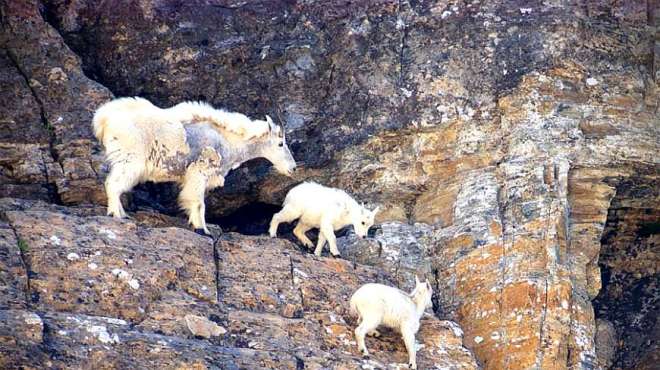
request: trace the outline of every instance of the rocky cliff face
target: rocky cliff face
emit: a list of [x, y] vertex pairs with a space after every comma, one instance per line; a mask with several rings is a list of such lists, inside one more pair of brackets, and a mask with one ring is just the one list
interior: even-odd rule
[[[403, 361], [403, 349], [395, 334], [369, 343], [379, 352], [378, 363], [359, 362], [350, 333], [350, 320], [345, 314], [345, 299], [359, 283], [376, 280], [408, 288], [414, 272], [434, 281], [436, 317], [457, 321], [464, 335], [453, 324], [430, 318], [418, 338], [427, 347], [420, 354], [422, 366], [473, 367], [477, 364], [460, 343], [473, 352], [478, 364], [488, 369], [633, 367], [653, 366], [657, 347], [658, 207], [658, 46], [654, 28], [658, 15], [653, 1], [593, 1], [575, 6], [553, 1], [356, 1], [352, 2], [292, 1], [134, 1], [117, 6], [113, 1], [8, 1], [2, 4], [0, 75], [4, 87], [0, 93], [0, 196], [34, 201], [3, 200], [3, 294], [2, 362], [16, 366], [35, 352], [53, 366], [83, 366], [84, 357], [113, 366], [206, 366], [294, 368], [377, 366]], [[288, 189], [306, 178], [346, 189], [361, 200], [383, 208], [373, 240], [358, 241], [349, 233], [338, 241], [346, 262], [312, 258], [286, 241], [225, 234], [214, 243], [187, 233], [174, 205], [176, 190], [170, 185], [142, 185], [127, 199], [135, 221], [114, 221], [102, 217], [104, 165], [89, 124], [94, 109], [112, 96], [141, 95], [163, 106], [195, 98], [254, 116], [270, 114], [285, 123], [292, 150], [302, 169], [293, 180], [276, 175], [263, 160], [247, 164], [230, 175], [225, 186], [207, 197], [209, 219], [229, 229], [258, 235]], [[195, 339], [190, 327], [211, 338]]]
[[[383, 368], [407, 363], [407, 356], [397, 333], [384, 333], [381, 340], [369, 340], [374, 358], [362, 360], [352, 334], [356, 319], [348, 313], [348, 300], [353, 291], [366, 282], [393, 283], [391, 276], [377, 269], [348, 261], [314, 257], [287, 241], [228, 233], [214, 241], [168, 223], [159, 216], [141, 215], [138, 221], [121, 221], [98, 215], [103, 210], [97, 207], [71, 208], [59, 207], [39, 202], [3, 200], [0, 249], [3, 263], [0, 338], [0, 365], [4, 368], [123, 368], [318, 369]], [[457, 324], [427, 315], [420, 337], [419, 365], [423, 368], [477, 369], [473, 354], [462, 346], [462, 331]]]

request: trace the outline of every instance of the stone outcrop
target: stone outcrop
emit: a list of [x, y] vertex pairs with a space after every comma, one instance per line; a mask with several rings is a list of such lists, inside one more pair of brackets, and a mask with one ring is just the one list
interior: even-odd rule
[[[272, 367], [299, 366], [297, 358], [313, 358], [304, 365], [332, 366], [323, 356], [343, 356], [340, 342], [303, 336], [310, 353], [300, 357], [296, 335], [282, 343], [263, 343], [230, 333], [265, 332], [274, 337], [334, 322], [321, 312], [341, 314], [337, 299], [366, 278], [387, 281], [405, 289], [416, 272], [434, 280], [436, 316], [456, 321], [465, 333], [463, 341], [484, 368], [590, 368], [610, 364], [624, 368], [656, 363], [652, 319], [657, 316], [657, 271], [650, 262], [657, 260], [657, 180], [659, 171], [658, 92], [660, 49], [654, 31], [659, 15], [653, 1], [592, 1], [582, 4], [516, 1], [449, 2], [445, 1], [273, 1], [261, 2], [213, 1], [159, 2], [138, 0], [118, 6], [108, 1], [9, 1], [2, 4], [0, 80], [11, 88], [0, 91], [0, 196], [91, 206], [61, 207], [5, 199], [6, 219], [0, 241], [21, 246], [15, 234], [32, 218], [92, 236], [82, 225], [97, 233], [89, 241], [72, 231], [62, 235], [79, 249], [68, 263], [81, 263], [94, 245], [108, 239], [93, 228], [112, 225], [125, 231], [117, 240], [117, 252], [141, 264], [120, 266], [96, 287], [85, 285], [98, 275], [82, 267], [75, 275], [47, 268], [57, 252], [42, 248], [34, 256], [35, 277], [22, 273], [26, 260], [7, 250], [1, 253], [2, 309], [47, 312], [40, 317], [46, 328], [66, 325], [59, 313], [73, 309], [96, 327], [106, 314], [133, 324], [106, 329], [135, 341], [137, 347], [153, 349], [159, 335], [186, 342], [162, 352], [165, 357], [198, 360], [207, 349], [242, 366], [253, 361]], [[291, 179], [274, 174], [264, 161], [255, 161], [229, 174], [226, 186], [207, 196], [207, 216], [227, 228], [260, 233], [290, 187], [307, 178], [346, 189], [364, 202], [382, 207], [373, 240], [358, 241], [350, 232], [338, 238], [344, 261], [316, 260], [284, 241], [225, 234], [209, 255], [210, 242], [189, 236], [176, 206], [173, 185], [140, 185], [127, 200], [134, 222], [104, 219], [101, 154], [88, 126], [93, 109], [112, 95], [120, 95], [142, 95], [163, 106], [197, 98], [256, 117], [269, 114], [286, 125], [289, 144], [302, 169]], [[178, 304], [229, 331], [209, 339], [212, 350], [179, 321]], [[213, 292], [201, 290], [209, 259], [217, 261], [218, 280], [229, 279]], [[34, 339], [35, 346], [51, 345], [70, 355], [80, 337]], [[286, 270], [287, 264], [324, 281], [335, 281], [320, 291]], [[95, 353], [101, 361], [124, 362], [125, 346]], [[177, 268], [163, 268], [156, 262], [159, 249]], [[337, 282], [338, 269], [355, 265], [365, 270], [343, 274]], [[278, 268], [243, 262], [264, 257]], [[262, 282], [254, 288], [230, 284], [244, 280]], [[60, 288], [57, 295], [42, 296], [39, 290]], [[392, 362], [402, 352], [390, 352], [384, 358]], [[612, 335], [628, 344], [613, 347]], [[226, 261], [234, 268], [228, 273], [220, 268]], [[336, 329], [350, 337], [349, 325]], [[194, 242], [194, 254], [181, 248]], [[128, 296], [119, 302], [107, 294]], [[436, 321], [427, 327], [448, 327]], [[640, 307], [630, 303], [641, 296]], [[144, 237], [144, 247], [133, 248]]]
[[43, 20], [36, 1], [7, 1], [2, 4], [2, 31], [0, 41], [3, 51], [0, 57], [4, 80], [8, 82], [7, 87], [2, 89], [2, 146], [3, 156], [2, 165], [4, 181], [0, 190], [0, 195], [57, 200], [67, 203], [96, 202], [104, 201], [99, 174], [102, 160], [89, 123], [96, 107], [113, 96], [108, 89], [87, 78], [82, 71], [80, 58], [70, 50], [58, 32]]
[[[391, 283], [391, 276], [369, 266], [302, 253], [289, 241], [227, 233], [216, 241], [177, 227], [152, 227], [133, 221], [120, 221], [93, 214], [90, 209], [53, 207], [40, 202], [5, 202], [1, 202], [4, 236], [0, 248], [3, 263], [14, 263], [0, 279], [3, 300], [0, 311], [0, 366], [4, 368], [45, 366], [55, 368], [99, 367], [138, 368], [148, 367], [189, 368], [355, 369], [369, 367], [387, 367], [408, 361], [399, 333], [385, 332], [379, 339], [369, 339], [372, 359], [362, 359], [352, 336], [356, 319], [349, 314], [348, 299], [360, 284], [371, 281]], [[477, 369], [478, 365], [472, 354], [462, 344], [462, 331], [457, 324], [427, 315], [418, 336], [419, 346], [418, 360], [422, 368]]]

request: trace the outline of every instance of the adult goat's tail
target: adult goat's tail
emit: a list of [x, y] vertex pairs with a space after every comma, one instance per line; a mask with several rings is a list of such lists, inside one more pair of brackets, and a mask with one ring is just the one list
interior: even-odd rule
[[107, 125], [108, 117], [106, 110], [102, 109], [106, 106], [105, 104], [99, 108], [95, 113], [92, 121], [93, 129], [95, 137], [99, 140], [99, 142], [103, 143], [105, 129]]
[[92, 124], [95, 137], [102, 143], [104, 139], [107, 128], [111, 123], [113, 119], [117, 119], [118, 116], [132, 116], [136, 114], [143, 114], [148, 111], [151, 115], [152, 110], [160, 111], [160, 109], [156, 107], [146, 99], [138, 97], [125, 97], [123, 98], [119, 98], [106, 102], [97, 109], [93, 117]]

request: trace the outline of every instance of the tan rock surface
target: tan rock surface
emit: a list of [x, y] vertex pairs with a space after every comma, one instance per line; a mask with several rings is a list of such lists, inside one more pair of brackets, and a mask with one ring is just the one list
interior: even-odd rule
[[[20, 366], [73, 367], [91, 367], [242, 368], [298, 369], [303, 368], [357, 369], [365, 366], [390, 367], [407, 359], [404, 345], [398, 333], [386, 332], [378, 339], [368, 339], [373, 353], [372, 360], [362, 360], [353, 338], [355, 319], [348, 314], [348, 298], [363, 283], [372, 281], [389, 282], [391, 278], [386, 272], [344, 260], [321, 258], [300, 251], [286, 240], [225, 234], [215, 244], [210, 239], [176, 227], [151, 228], [135, 222], [83, 214], [90, 209], [52, 206], [37, 202], [5, 201], [2, 205], [2, 218], [7, 221], [6, 229], [17, 237], [2, 239], [1, 247], [15, 254], [20, 249], [17, 240], [25, 241], [22, 259], [26, 265], [16, 266], [3, 276], [1, 290], [10, 292], [16, 303], [0, 308], [0, 342], [0, 363], [5, 369]], [[430, 316], [424, 319], [418, 338], [421, 347], [417, 360], [424, 369], [439, 366], [460, 369], [477, 369], [476, 360], [462, 344], [462, 331], [457, 324]], [[21, 284], [22, 274], [29, 276], [26, 286]], [[12, 262], [9, 253], [2, 263]]]

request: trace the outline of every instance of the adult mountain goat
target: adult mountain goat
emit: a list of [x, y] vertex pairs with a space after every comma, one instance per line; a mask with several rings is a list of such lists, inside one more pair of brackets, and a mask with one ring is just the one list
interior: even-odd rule
[[339, 257], [340, 253], [337, 248], [334, 231], [349, 225], [353, 225], [355, 233], [362, 238], [366, 236], [369, 228], [373, 225], [375, 216], [378, 211], [379, 207], [371, 211], [358, 204], [352, 197], [342, 190], [326, 187], [313, 182], [306, 182], [298, 185], [290, 190], [285, 198], [282, 210], [274, 215], [270, 224], [269, 233], [271, 237], [275, 237], [280, 222], [291, 222], [299, 218], [298, 223], [294, 230], [294, 234], [307, 248], [314, 246], [305, 233], [312, 228], [319, 228], [318, 242], [314, 254], [320, 256], [326, 240], [330, 247], [332, 257]]
[[179, 204], [188, 214], [189, 220], [196, 232], [209, 234], [205, 221], [205, 208], [204, 199], [205, 191], [223, 185], [226, 174], [250, 159], [263, 157], [269, 160], [280, 173], [290, 176], [296, 165], [287, 145], [283, 128], [274, 124], [268, 115], [265, 121], [253, 120], [242, 114], [222, 111], [200, 102], [185, 102], [167, 109], [157, 107], [144, 98], [117, 98], [101, 106], [93, 116], [93, 127], [95, 135], [105, 148], [106, 156], [111, 168], [105, 183], [105, 188], [108, 201], [108, 214], [118, 218], [126, 216], [119, 197], [138, 184], [146, 181], [161, 182], [174, 181], [180, 184]]
[[356, 338], [359, 350], [366, 356], [370, 355], [365, 344], [365, 335], [380, 336], [380, 334], [376, 329], [381, 325], [398, 330], [402, 335], [409, 357], [409, 367], [416, 370], [416, 349], [415, 335], [419, 329], [421, 317], [426, 308], [432, 306], [432, 289], [428, 280], [423, 283], [416, 277], [416, 285], [413, 291], [409, 294], [393, 287], [374, 283], [362, 285], [350, 298], [350, 306], [351, 312], [359, 317], [359, 324], [355, 331]]

